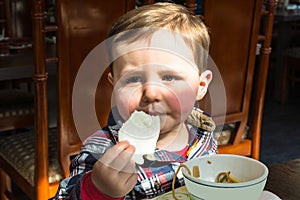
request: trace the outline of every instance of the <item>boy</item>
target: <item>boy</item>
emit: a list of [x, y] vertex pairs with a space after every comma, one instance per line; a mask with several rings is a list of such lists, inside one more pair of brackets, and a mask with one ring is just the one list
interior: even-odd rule
[[[60, 187], [55, 199], [136, 199], [151, 198], [171, 190], [171, 185], [174, 174], [179, 165], [189, 159], [200, 156], [217, 152], [217, 146], [213, 136], [214, 123], [209, 116], [194, 106], [195, 102], [201, 100], [205, 95], [212, 76], [210, 70], [203, 70], [209, 46], [209, 38], [207, 30], [201, 20], [191, 14], [184, 6], [168, 3], [158, 3], [153, 5], [143, 6], [126, 14], [115, 23], [109, 34], [112, 39], [110, 54], [113, 60], [108, 78], [114, 88], [113, 95], [113, 109], [107, 126], [95, 133], [86, 140], [80, 154], [73, 161], [71, 167], [71, 176], [61, 182]], [[144, 157], [144, 164], [140, 165], [133, 162], [131, 158], [136, 148], [127, 141], [118, 141], [118, 131], [124, 123], [135, 110], [158, 116], [160, 120], [160, 134], [156, 146], [154, 157]], [[180, 172], [176, 179], [176, 187], [182, 186], [184, 182]]]

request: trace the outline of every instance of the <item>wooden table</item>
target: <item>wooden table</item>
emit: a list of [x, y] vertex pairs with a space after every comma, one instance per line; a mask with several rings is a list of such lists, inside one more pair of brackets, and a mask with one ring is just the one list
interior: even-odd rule
[[269, 167], [269, 174], [266, 186], [265, 185], [265, 190], [272, 192], [284, 200], [299, 200], [300, 198], [300, 159], [296, 159], [283, 163], [274, 165]]
[[[0, 81], [27, 78], [33, 77], [34, 71], [34, 67], [33, 52], [31, 48], [19, 52], [10, 54], [11, 55], [5, 56], [0, 56]], [[52, 63], [47, 65], [47, 70], [49, 75], [53, 75], [56, 74], [56, 63]], [[52, 46], [46, 49], [49, 53], [50, 56], [52, 54], [54, 50], [54, 46]]]

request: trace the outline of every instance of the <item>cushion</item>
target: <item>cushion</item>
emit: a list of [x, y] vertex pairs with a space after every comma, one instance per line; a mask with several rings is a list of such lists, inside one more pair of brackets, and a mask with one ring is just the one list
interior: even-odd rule
[[[7, 135], [0, 135], [0, 156], [13, 166], [33, 187], [34, 183], [34, 133], [33, 129], [28, 131], [19, 133], [15, 133]], [[63, 178], [63, 173], [60, 167], [58, 159], [58, 150], [57, 129], [52, 127], [49, 131], [49, 183], [53, 183], [59, 181]]]
[[[215, 132], [214, 133], [214, 137], [217, 141], [218, 145], [224, 145], [229, 143], [231, 137], [231, 133], [234, 132], [236, 124], [234, 123], [230, 123], [228, 124], [223, 124], [225, 125], [221, 127], [217, 127]], [[248, 138], [248, 132], [249, 128], [250, 127], [246, 126], [244, 132], [242, 136], [242, 139], [244, 139]]]

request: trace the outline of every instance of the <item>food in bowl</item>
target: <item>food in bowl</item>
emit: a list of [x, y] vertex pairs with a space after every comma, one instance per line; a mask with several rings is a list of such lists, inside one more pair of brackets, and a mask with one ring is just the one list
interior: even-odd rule
[[215, 181], [218, 183], [237, 183], [241, 181], [231, 175], [230, 171], [227, 172], [220, 172], [217, 176]]
[[[209, 155], [187, 161], [185, 164], [187, 168], [191, 169], [195, 166], [198, 166], [200, 170], [200, 177], [195, 177], [184, 167], [182, 171], [186, 187], [192, 199], [197, 199], [214, 200], [218, 199], [239, 200], [258, 200], [260, 197], [266, 183], [268, 174], [268, 168], [261, 162], [251, 158], [243, 156], [228, 154], [218, 154], [214, 155]], [[237, 183], [224, 183], [216, 182], [216, 177], [221, 173], [230, 171], [231, 175], [239, 180]]]

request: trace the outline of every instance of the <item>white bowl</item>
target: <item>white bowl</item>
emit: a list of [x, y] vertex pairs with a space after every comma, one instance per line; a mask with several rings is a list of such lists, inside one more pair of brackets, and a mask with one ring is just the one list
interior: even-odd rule
[[[258, 200], [260, 197], [266, 183], [268, 174], [268, 168], [261, 162], [248, 157], [229, 154], [216, 154], [193, 159], [186, 162], [187, 167], [192, 171], [193, 166], [198, 166], [200, 170], [200, 178], [196, 178], [188, 174], [187, 170], [183, 168], [182, 170], [186, 187], [191, 196], [192, 199], [219, 200], [217, 199], [232, 200]], [[228, 172], [229, 171], [232, 176], [242, 181], [238, 183], [216, 183], [215, 180], [217, 176], [220, 172]]]

